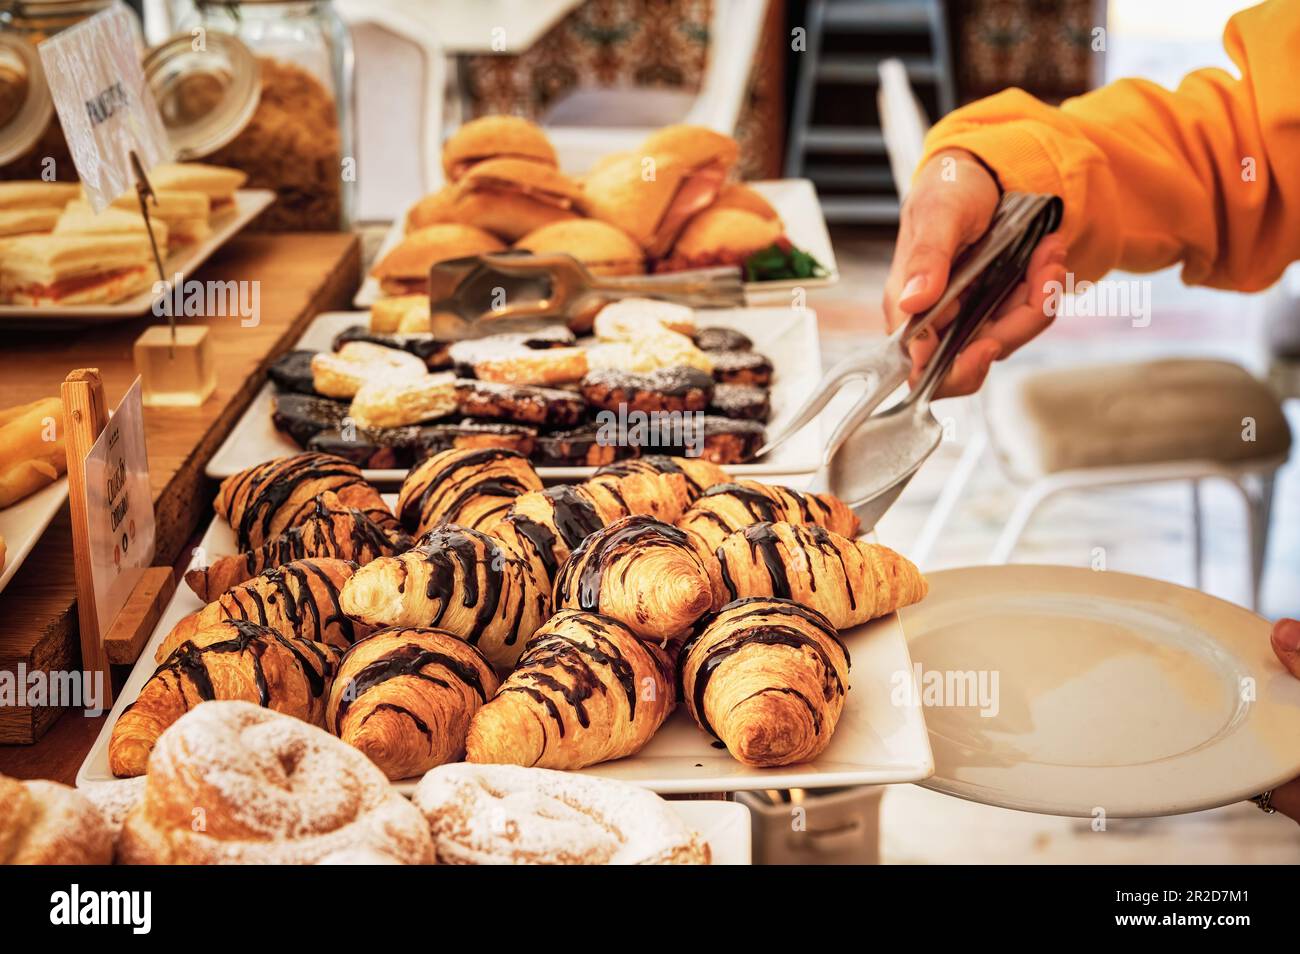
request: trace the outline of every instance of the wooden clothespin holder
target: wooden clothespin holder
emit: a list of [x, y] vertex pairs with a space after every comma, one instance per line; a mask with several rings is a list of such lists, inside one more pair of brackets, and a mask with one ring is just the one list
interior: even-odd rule
[[63, 407], [78, 614], [83, 669], [88, 672], [102, 672], [105, 695], [102, 705], [111, 706], [113, 693], [108, 664], [134, 664], [175, 589], [175, 582], [171, 567], [148, 567], [143, 570], [131, 594], [106, 632], [100, 634], [93, 571], [85, 463], [88, 454], [109, 421], [103, 385], [98, 369], [78, 369], [70, 373], [61, 386]]

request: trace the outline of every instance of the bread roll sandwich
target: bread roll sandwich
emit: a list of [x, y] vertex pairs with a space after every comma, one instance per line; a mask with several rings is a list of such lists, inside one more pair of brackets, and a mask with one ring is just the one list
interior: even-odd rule
[[457, 182], [470, 167], [486, 160], [498, 158], [522, 159], [554, 167], [557, 163], [556, 153], [542, 129], [534, 123], [521, 117], [506, 115], [495, 115], [478, 118], [463, 125], [445, 142], [443, 150], [443, 168], [449, 182]]
[[504, 250], [505, 246], [496, 238], [484, 230], [467, 225], [448, 223], [431, 226], [408, 234], [404, 240], [386, 254], [372, 269], [371, 274], [378, 280], [384, 295], [426, 294], [428, 287], [429, 269], [438, 262]]
[[724, 186], [727, 175], [739, 155], [735, 140], [701, 126], [671, 125], [647, 138], [638, 152], [607, 162], [587, 175], [584, 186], [584, 204], [592, 216], [615, 225], [629, 233], [653, 259], [665, 256], [690, 219], [714, 203]]
[[656, 271], [672, 271], [723, 266], [742, 266], [751, 255], [769, 247], [782, 238], [783, 230], [779, 220], [765, 219], [751, 212], [735, 208], [711, 208], [696, 216], [689, 222], [674, 245], [671, 254], [657, 263]]
[[577, 183], [550, 166], [524, 159], [498, 158], [478, 163], [468, 169], [457, 183], [450, 213], [456, 221], [486, 230], [511, 243], [541, 227], [554, 222], [578, 219], [575, 207], [582, 191]]
[[644, 273], [644, 257], [640, 246], [625, 232], [607, 223], [592, 219], [579, 219], [552, 223], [527, 234], [514, 247], [539, 254], [564, 253], [573, 256], [593, 274], [599, 276], [634, 275]]

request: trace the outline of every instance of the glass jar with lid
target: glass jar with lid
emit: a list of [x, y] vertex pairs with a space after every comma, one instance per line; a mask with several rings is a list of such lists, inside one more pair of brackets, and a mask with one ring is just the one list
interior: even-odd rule
[[0, 180], [51, 178], [75, 182], [77, 174], [54, 109], [37, 50], [39, 43], [113, 5], [114, 0], [0, 0]]
[[350, 226], [355, 189], [353, 172], [352, 57], [347, 31], [329, 0], [200, 0], [176, 18], [176, 34], [152, 50], [145, 61], [145, 72], [179, 160], [196, 160], [240, 169], [247, 173], [249, 187], [275, 190], [277, 199], [252, 227], [270, 230], [333, 230]]

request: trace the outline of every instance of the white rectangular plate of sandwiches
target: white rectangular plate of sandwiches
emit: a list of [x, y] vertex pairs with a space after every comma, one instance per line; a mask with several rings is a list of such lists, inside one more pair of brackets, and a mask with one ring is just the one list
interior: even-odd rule
[[[735, 759], [696, 726], [683, 705], [677, 708], [645, 747], [633, 756], [584, 768], [581, 774], [623, 780], [663, 794], [672, 794], [791, 788], [817, 788], [914, 782], [931, 776], [934, 764], [922, 709], [911, 702], [917, 694], [898, 691], [901, 683], [913, 680], [909, 651], [897, 612], [840, 633], [851, 660], [851, 678], [844, 707], [830, 744], [814, 762], [767, 769], [746, 766]], [[135, 700], [156, 668], [154, 653], [177, 622], [205, 605], [183, 582], [178, 588], [125, 683], [77, 775], [77, 785], [113, 779], [107, 755], [112, 728], [125, 708]], [[237, 553], [234, 530], [222, 519], [214, 519], [198, 545], [208, 560]], [[395, 782], [397, 789], [410, 794], [418, 779]], [[384, 495], [385, 501], [393, 507], [396, 495]]]
[[[772, 365], [771, 416], [766, 426], [769, 437], [781, 432], [803, 402], [810, 388], [823, 375], [815, 312], [805, 309], [770, 307], [700, 311], [695, 315], [699, 327], [720, 327], [743, 331], [753, 342], [754, 350], [769, 357]], [[266, 460], [299, 452], [303, 449], [275, 428], [271, 417], [277, 390], [269, 381], [259, 392], [206, 467], [207, 476], [220, 480]], [[727, 472], [739, 476], [792, 475], [812, 473], [820, 466], [823, 448], [820, 422], [814, 422], [762, 459], [743, 464], [725, 465]], [[296, 345], [296, 349], [330, 351], [335, 337], [350, 326], [366, 326], [367, 314], [363, 312], [327, 313], [314, 319]], [[544, 480], [585, 479], [595, 472], [593, 467], [537, 466], [537, 472]], [[406, 477], [407, 469], [363, 469], [366, 480], [386, 484], [399, 483]]]
[[[169, 281], [178, 272], [188, 277], [273, 202], [276, 193], [266, 189], [242, 189], [235, 192], [233, 207], [214, 213], [210, 221], [210, 231], [204, 238], [175, 250], [162, 262]], [[40, 327], [53, 323], [78, 325], [117, 321], [141, 316], [148, 313], [159, 296], [154, 291], [154, 282], [150, 281], [145, 290], [113, 304], [47, 305], [43, 306], [0, 304], [0, 323], [7, 326]], [[151, 261], [148, 267], [151, 277], [156, 269]]]
[[[746, 184], [769, 202], [779, 215], [785, 226], [785, 237], [797, 248], [809, 253], [823, 266], [827, 274], [821, 277], [793, 280], [777, 280], [745, 283], [746, 299], [752, 303], [772, 302], [775, 298], [788, 302], [791, 291], [796, 288], [813, 289], [831, 286], [838, 281], [838, 268], [828, 230], [814, 185], [807, 179], [757, 180]], [[368, 308], [382, 296], [378, 281], [368, 275], [354, 298], [356, 308]], [[401, 242], [405, 234], [404, 222], [398, 219], [390, 228], [376, 256], [376, 262]]]

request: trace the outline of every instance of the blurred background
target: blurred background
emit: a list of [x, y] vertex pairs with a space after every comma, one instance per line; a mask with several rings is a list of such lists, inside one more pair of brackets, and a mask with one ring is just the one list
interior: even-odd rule
[[[491, 113], [520, 113], [546, 125], [569, 171], [580, 172], [583, 158], [629, 148], [651, 127], [682, 121], [702, 123], [737, 136], [745, 178], [808, 177], [816, 186], [841, 270], [839, 285], [811, 294], [827, 359], [885, 326], [879, 305], [899, 215], [899, 180], [905, 181], [926, 124], [964, 103], [1013, 86], [1055, 103], [1118, 77], [1140, 76], [1173, 88], [1187, 71], [1210, 66], [1232, 69], [1219, 39], [1236, 0], [392, 0], [335, 0], [350, 58], [357, 181], [351, 220], [375, 241], [415, 198], [439, 186], [438, 144], [460, 121]], [[945, 402], [936, 411], [951, 424], [944, 444], [879, 527], [880, 537], [931, 570], [998, 559], [1095, 566], [1190, 584], [1273, 617], [1300, 615], [1300, 472], [1292, 461], [1265, 461], [1247, 472], [1208, 460], [1169, 479], [1141, 467], [1120, 475], [1082, 474], [1052, 484], [1052, 474], [1013, 474], [990, 429], [998, 395], [1030, 375], [1124, 360], [1221, 358], [1245, 368], [1283, 402], [1294, 433], [1300, 413], [1300, 277], [1293, 273], [1268, 292], [1251, 296], [1184, 287], [1174, 269], [1150, 275], [1151, 322], [1061, 316], [1048, 333], [996, 368], [985, 395]], [[1086, 822], [999, 811], [904, 786], [856, 799], [839, 849], [846, 858], [900, 862], [1294, 862], [1300, 859], [1300, 832], [1245, 805], [1183, 818], [1110, 823], [1103, 834]], [[194, 4], [149, 0], [142, 5], [147, 40], [158, 43], [194, 13]], [[241, 30], [259, 29], [251, 15]]]

